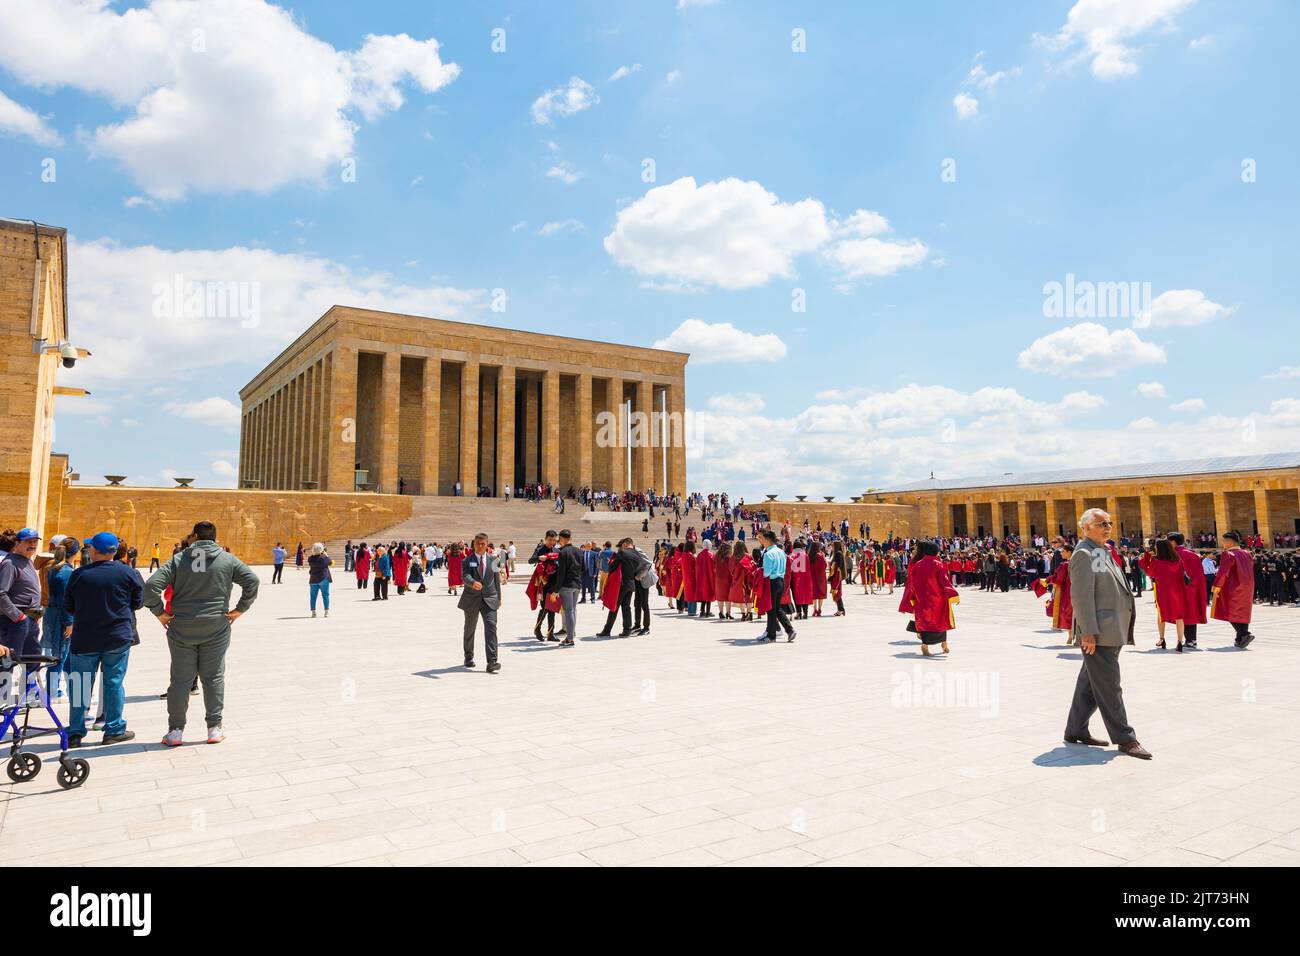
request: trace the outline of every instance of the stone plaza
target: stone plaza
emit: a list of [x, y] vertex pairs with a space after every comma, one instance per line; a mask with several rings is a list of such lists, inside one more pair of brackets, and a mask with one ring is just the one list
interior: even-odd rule
[[330, 618], [309, 618], [306, 574], [289, 567], [280, 586], [262, 566], [259, 602], [236, 626], [227, 669], [226, 742], [202, 744], [202, 697], [191, 698], [189, 730], [199, 742], [163, 749], [168, 653], [160, 625], [143, 612], [127, 678], [127, 718], [138, 739], [128, 744], [81, 749], [93, 772], [83, 788], [62, 792], [48, 771], [32, 782], [0, 788], [0, 862], [9, 865], [731, 865], [1296, 865], [1300, 863], [1300, 668], [1295, 609], [1258, 607], [1250, 650], [1233, 649], [1227, 624], [1204, 625], [1198, 652], [1157, 651], [1150, 593], [1138, 603], [1138, 645], [1121, 657], [1129, 718], [1156, 759], [1148, 762], [1060, 742], [1079, 659], [1028, 592], [962, 592], [950, 657], [922, 658], [893, 597], [845, 587], [848, 616], [803, 621], [794, 644], [756, 645], [760, 624], [680, 618], [653, 594], [651, 635], [597, 640], [605, 609], [581, 605], [576, 648], [536, 643], [521, 575], [507, 585], [502, 611], [502, 673], [461, 667], [460, 615], [439, 571], [428, 590], [376, 604], [338, 568]]

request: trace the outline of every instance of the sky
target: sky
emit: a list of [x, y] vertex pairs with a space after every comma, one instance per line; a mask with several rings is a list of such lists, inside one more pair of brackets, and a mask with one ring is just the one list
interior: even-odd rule
[[[0, 0], [0, 215], [67, 227], [71, 340], [94, 354], [59, 379], [93, 394], [57, 398], [55, 444], [87, 482], [118, 472], [132, 484], [167, 484], [179, 474], [211, 487], [236, 484], [240, 387], [332, 304], [356, 305], [503, 327], [687, 351], [688, 481], [691, 490], [844, 496], [924, 478], [1300, 450], [1294, 230], [1300, 210], [1293, 67], [1300, 6], [1283, 1], [1117, 0], [892, 3], [645, 0], [551, 3], [306, 2], [283, 6], [259, 0]], [[222, 296], [186, 297], [193, 284]]]

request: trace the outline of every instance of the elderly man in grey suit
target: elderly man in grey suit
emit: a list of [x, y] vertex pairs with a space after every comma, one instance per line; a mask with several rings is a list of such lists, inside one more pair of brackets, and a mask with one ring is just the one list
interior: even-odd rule
[[1135, 612], [1134, 597], [1108, 543], [1112, 525], [1111, 517], [1105, 510], [1093, 508], [1084, 512], [1079, 521], [1082, 537], [1069, 562], [1070, 592], [1073, 609], [1073, 633], [1083, 652], [1083, 663], [1077, 680], [1064, 738], [1065, 743], [1107, 747], [1108, 741], [1092, 738], [1088, 723], [1094, 712], [1100, 710], [1106, 729], [1122, 754], [1149, 760], [1152, 755], [1141, 746], [1132, 727], [1128, 724], [1120, 683], [1119, 655], [1126, 644], [1132, 644]]
[[464, 587], [457, 605], [465, 614], [463, 642], [465, 668], [475, 668], [474, 654], [475, 638], [478, 620], [482, 617], [484, 629], [484, 642], [487, 660], [487, 673], [497, 673], [501, 669], [498, 660], [497, 613], [500, 602], [500, 572], [504, 558], [488, 553], [488, 539], [486, 534], [480, 533], [474, 537], [471, 553], [467, 555], [462, 564]]

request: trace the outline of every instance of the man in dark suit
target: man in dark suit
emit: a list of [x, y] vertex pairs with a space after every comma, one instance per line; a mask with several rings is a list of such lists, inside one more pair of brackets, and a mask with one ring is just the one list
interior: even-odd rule
[[561, 602], [565, 640], [559, 646], [573, 646], [576, 635], [576, 606], [581, 584], [583, 563], [581, 553], [571, 542], [571, 532], [567, 529], [562, 529], [559, 533], [558, 540], [560, 545], [555, 579]]
[[457, 605], [465, 614], [463, 641], [464, 667], [471, 668], [475, 667], [474, 656], [475, 635], [479, 616], [483, 619], [485, 651], [488, 663], [486, 669], [488, 673], [497, 673], [500, 669], [498, 658], [497, 613], [500, 602], [500, 570], [502, 558], [488, 553], [488, 536], [480, 532], [473, 540], [471, 553], [466, 556], [462, 565], [464, 586]]
[[1109, 742], [1091, 737], [1088, 724], [1093, 713], [1100, 711], [1108, 732], [1122, 754], [1149, 760], [1152, 755], [1142, 747], [1128, 722], [1120, 684], [1119, 656], [1124, 646], [1133, 643], [1135, 608], [1134, 596], [1108, 544], [1112, 526], [1111, 516], [1105, 510], [1093, 508], [1084, 512], [1079, 522], [1082, 537], [1069, 562], [1070, 594], [1073, 607], [1072, 630], [1083, 653], [1083, 663], [1077, 679], [1064, 737], [1065, 743], [1104, 746]]

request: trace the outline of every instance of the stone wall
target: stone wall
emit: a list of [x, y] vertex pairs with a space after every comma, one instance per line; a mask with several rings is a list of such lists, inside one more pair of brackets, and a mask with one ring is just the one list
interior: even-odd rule
[[805, 502], [776, 501], [751, 503], [757, 507], [766, 507], [772, 526], [778, 528], [787, 520], [794, 529], [801, 529], [805, 518], [814, 529], [820, 520], [823, 530], [829, 530], [845, 518], [849, 523], [851, 535], [857, 536], [859, 523], [865, 522], [870, 528], [871, 537], [883, 541], [892, 531], [893, 537], [912, 537], [921, 533], [920, 511], [916, 506], [903, 504], [866, 503], [811, 501]]
[[136, 546], [146, 567], [153, 542], [158, 542], [164, 558], [199, 519], [215, 522], [219, 541], [249, 563], [269, 563], [271, 547], [279, 540], [292, 552], [300, 540], [308, 548], [312, 542], [344, 538], [360, 540], [411, 517], [413, 498], [391, 495], [220, 489], [179, 489], [68, 485], [57, 495], [51, 494], [45, 536], [58, 532], [82, 536], [108, 529]]

